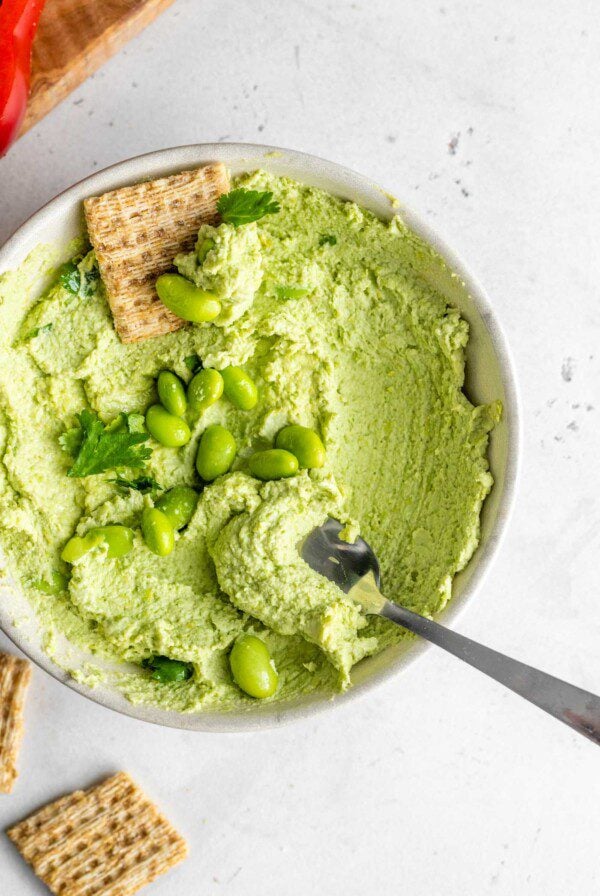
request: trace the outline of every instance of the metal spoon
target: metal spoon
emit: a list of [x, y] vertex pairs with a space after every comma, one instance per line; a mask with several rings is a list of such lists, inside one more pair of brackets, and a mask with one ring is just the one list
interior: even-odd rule
[[339, 539], [339, 534], [343, 527], [338, 521], [329, 518], [322, 526], [312, 531], [300, 546], [301, 556], [310, 567], [336, 584], [367, 613], [384, 617], [433, 643], [466, 662], [552, 715], [596, 743], [600, 745], [600, 698], [579, 688], [473, 641], [435, 622], [386, 599], [379, 590], [380, 572], [377, 558], [368, 543], [359, 537], [353, 545]]

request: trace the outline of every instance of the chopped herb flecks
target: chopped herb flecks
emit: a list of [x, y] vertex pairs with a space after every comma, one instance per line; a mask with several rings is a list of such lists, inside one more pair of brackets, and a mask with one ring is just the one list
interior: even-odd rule
[[81, 277], [80, 272], [77, 266], [74, 262], [66, 262], [59, 270], [59, 281], [64, 288], [73, 294], [78, 295], [81, 283]]
[[81, 296], [86, 297], [90, 296], [94, 291], [94, 287], [100, 278], [99, 272], [95, 267], [89, 270], [84, 272], [79, 291]]
[[191, 678], [193, 674], [194, 668], [192, 663], [175, 660], [162, 656], [153, 656], [142, 661], [142, 666], [152, 672], [151, 677], [155, 680], [164, 683], [171, 683], [185, 681]]
[[24, 341], [29, 341], [44, 333], [50, 332], [52, 328], [53, 324], [51, 322], [44, 325], [31, 329], [23, 338]]
[[203, 364], [201, 360], [198, 355], [190, 355], [185, 358], [184, 362], [186, 366], [190, 371], [190, 372], [195, 373], [199, 370], [203, 368]]
[[95, 264], [94, 258], [89, 255], [84, 258], [78, 257], [62, 265], [59, 269], [59, 282], [65, 289], [74, 295], [86, 298], [92, 295], [95, 289], [95, 285], [100, 279], [99, 270], [94, 266], [88, 266]]
[[162, 490], [162, 486], [151, 476], [143, 476], [133, 479], [128, 479], [124, 477], [117, 476], [115, 479], [108, 480], [123, 490], [136, 490], [144, 494]]

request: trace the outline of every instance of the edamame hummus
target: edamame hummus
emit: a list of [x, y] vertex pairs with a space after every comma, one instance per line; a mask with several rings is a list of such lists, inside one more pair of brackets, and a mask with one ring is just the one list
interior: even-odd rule
[[[352, 666], [404, 636], [391, 622], [365, 617], [334, 585], [311, 570], [297, 554], [300, 540], [330, 515], [347, 525], [347, 538], [361, 531], [379, 556], [386, 593], [421, 613], [434, 614], [449, 600], [453, 575], [466, 565], [478, 542], [480, 507], [492, 484], [486, 456], [488, 433], [499, 417], [500, 405], [473, 407], [462, 391], [468, 324], [418, 275], [419, 259], [430, 252], [397, 217], [387, 224], [353, 204], [284, 178], [258, 172], [235, 179], [235, 189], [272, 193], [271, 209], [253, 221], [202, 225], [194, 252], [176, 256], [164, 303], [177, 284], [212, 299], [211, 319], [144, 342], [122, 344], [116, 334], [93, 252], [82, 243], [73, 249], [74, 261], [49, 275], [51, 284], [39, 298], [35, 285], [53, 264], [50, 248], [37, 249], [20, 269], [0, 277], [0, 542], [8, 567], [33, 606], [45, 633], [45, 649], [76, 677], [92, 684], [109, 676], [130, 700], [190, 712], [252, 706], [256, 696], [282, 700], [318, 689], [331, 694], [350, 685]], [[229, 657], [244, 635], [255, 635], [272, 666], [267, 689], [257, 693]], [[307, 427], [319, 460], [300, 462], [281, 432], [290, 425]], [[96, 657], [82, 668], [69, 662], [65, 642]], [[183, 510], [170, 491], [186, 485]], [[204, 370], [193, 391], [187, 385]]]

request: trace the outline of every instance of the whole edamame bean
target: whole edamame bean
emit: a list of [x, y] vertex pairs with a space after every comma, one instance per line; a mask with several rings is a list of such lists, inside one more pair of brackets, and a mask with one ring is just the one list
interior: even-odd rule
[[251, 410], [256, 404], [258, 400], [258, 390], [255, 384], [246, 371], [239, 367], [235, 366], [230, 366], [223, 369], [221, 373], [224, 383], [224, 394], [234, 406], [242, 410]]
[[161, 404], [154, 404], [146, 411], [146, 426], [151, 435], [161, 444], [168, 447], [180, 447], [186, 444], [191, 438], [189, 426], [185, 420], [169, 412]]
[[131, 528], [121, 525], [108, 525], [101, 527], [96, 527], [88, 531], [88, 534], [98, 535], [108, 547], [107, 553], [107, 557], [112, 559], [122, 557], [129, 553], [133, 547], [134, 533]]
[[179, 530], [188, 524], [196, 508], [199, 496], [193, 488], [184, 485], [180, 485], [172, 488], [161, 496], [158, 500], [155, 505], [168, 519], [175, 530]]
[[290, 451], [297, 458], [300, 468], [321, 468], [325, 461], [325, 450], [322, 440], [315, 431], [307, 427], [299, 425], [290, 425], [283, 428], [278, 434], [275, 441], [275, 447]]
[[162, 303], [181, 319], [197, 323], [210, 322], [218, 316], [221, 310], [221, 304], [215, 295], [201, 289], [179, 274], [163, 274], [156, 280], [156, 291]]
[[170, 554], [174, 547], [174, 528], [165, 513], [154, 507], [148, 507], [143, 510], [141, 521], [141, 528], [143, 537], [147, 547], [157, 556], [164, 557]]
[[102, 543], [102, 537], [92, 531], [83, 536], [74, 536], [67, 541], [60, 555], [62, 560], [71, 564], [78, 560], [93, 548]]
[[217, 370], [210, 368], [204, 368], [194, 375], [188, 386], [188, 399], [191, 409], [196, 413], [201, 413], [217, 401], [223, 393], [224, 385], [223, 377]]
[[199, 443], [196, 461], [196, 469], [203, 480], [211, 481], [224, 474], [230, 469], [235, 457], [237, 445], [233, 436], [225, 427], [215, 424], [208, 427], [202, 435]]
[[253, 697], [262, 699], [272, 696], [276, 691], [278, 684], [278, 675], [266, 644], [259, 638], [253, 635], [246, 634], [238, 638], [234, 645], [229, 657], [231, 670], [234, 681], [244, 692]]
[[157, 380], [157, 390], [160, 401], [165, 409], [170, 413], [180, 417], [184, 417], [187, 407], [187, 402], [183, 383], [172, 371], [164, 370], [159, 373]]
[[249, 458], [249, 468], [252, 475], [259, 479], [266, 481], [290, 477], [294, 475], [298, 472], [299, 467], [297, 458], [290, 452], [286, 450], [277, 448], [257, 452]]

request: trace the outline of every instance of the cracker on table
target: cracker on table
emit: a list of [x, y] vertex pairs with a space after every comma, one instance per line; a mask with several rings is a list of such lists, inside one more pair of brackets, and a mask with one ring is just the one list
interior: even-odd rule
[[7, 834], [37, 875], [56, 896], [129, 896], [182, 860], [187, 854], [187, 843], [177, 832], [126, 773], [122, 772], [85, 791], [77, 791], [46, 806], [9, 830]]
[[28, 661], [9, 654], [0, 653], [0, 793], [11, 792], [17, 775], [16, 762], [23, 734], [23, 707], [25, 696], [31, 678], [31, 666]]
[[84, 201], [85, 216], [90, 239], [95, 251], [117, 332], [122, 342], [129, 343], [168, 333], [184, 326], [185, 322], [168, 310], [158, 298], [154, 287], [157, 277], [171, 268], [175, 254], [193, 249], [200, 224], [214, 223], [218, 220], [217, 203], [219, 196], [229, 191], [229, 179], [226, 167], [220, 162], [202, 168], [118, 189]]

